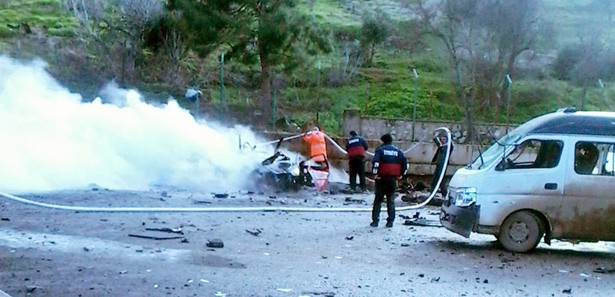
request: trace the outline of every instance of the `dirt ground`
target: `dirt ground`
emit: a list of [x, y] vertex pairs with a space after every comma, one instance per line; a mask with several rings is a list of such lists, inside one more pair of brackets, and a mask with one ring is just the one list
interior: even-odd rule
[[[372, 194], [332, 194], [303, 191], [296, 193], [232, 193], [227, 196], [166, 190], [139, 192], [92, 188], [87, 190], [19, 195], [32, 200], [63, 205], [113, 207], [176, 207], [189, 208], [242, 207], [308, 207], [333, 210], [339, 208], [361, 208], [365, 211], [343, 212], [250, 211], [224, 212], [76, 212], [38, 207], [0, 197], [0, 297], [3, 291], [10, 296], [419, 296], [612, 296], [615, 291], [615, 243], [573, 244], [557, 242], [550, 246], [541, 244], [534, 253], [516, 254], [502, 250], [491, 236], [473, 234], [469, 240], [438, 226], [438, 207], [431, 206], [418, 210], [398, 211], [394, 228], [385, 228], [383, 220], [378, 228], [369, 227]], [[224, 247], [207, 247], [216, 243], [217, 238]], [[408, 205], [397, 198], [398, 207]]]

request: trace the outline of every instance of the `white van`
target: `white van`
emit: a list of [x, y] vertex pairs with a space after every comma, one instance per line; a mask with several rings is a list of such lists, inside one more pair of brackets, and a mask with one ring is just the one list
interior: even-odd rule
[[449, 183], [448, 195], [441, 208], [440, 221], [445, 228], [468, 238], [471, 232], [494, 234], [505, 249], [516, 252], [525, 252], [535, 249], [542, 237], [548, 245], [551, 239], [559, 239], [579, 241], [615, 241], [615, 164], [613, 159], [615, 143], [615, 112], [578, 112], [572, 107], [535, 118], [513, 130], [479, 155], [474, 162], [456, 172]]

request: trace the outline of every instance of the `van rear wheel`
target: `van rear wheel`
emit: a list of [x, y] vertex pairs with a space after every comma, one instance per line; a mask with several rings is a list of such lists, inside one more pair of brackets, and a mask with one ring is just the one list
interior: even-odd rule
[[544, 233], [540, 219], [535, 215], [527, 211], [519, 211], [508, 216], [500, 227], [500, 231], [497, 238], [504, 248], [510, 251], [515, 252], [524, 253], [533, 250], [538, 244]]

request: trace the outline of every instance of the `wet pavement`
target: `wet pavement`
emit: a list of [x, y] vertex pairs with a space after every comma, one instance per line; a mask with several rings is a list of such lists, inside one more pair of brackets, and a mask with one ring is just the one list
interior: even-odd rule
[[[0, 289], [13, 296], [395, 296], [611, 296], [615, 289], [615, 245], [603, 242], [577, 244], [555, 242], [551, 247], [541, 243], [535, 252], [528, 254], [509, 253], [498, 246], [493, 236], [472, 234], [469, 240], [439, 227], [437, 207], [431, 206], [422, 209], [398, 212], [394, 228], [369, 227], [372, 194], [330, 194], [307, 190], [291, 193], [238, 192], [225, 195], [167, 190], [137, 191], [115, 191], [103, 189], [22, 195], [43, 202], [70, 205], [118, 207], [256, 207], [271, 206], [312, 207], [328, 209], [358, 207], [363, 211], [334, 212], [243, 211], [239, 212], [136, 212], [118, 213], [62, 211], [31, 206], [0, 197]], [[397, 206], [409, 205], [397, 198]]]

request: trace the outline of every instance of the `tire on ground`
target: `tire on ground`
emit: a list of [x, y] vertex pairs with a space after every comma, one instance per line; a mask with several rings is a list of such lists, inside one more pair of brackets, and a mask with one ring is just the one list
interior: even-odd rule
[[499, 233], [497, 237], [501, 245], [509, 251], [523, 253], [533, 250], [538, 244], [544, 233], [541, 220], [534, 214], [528, 211], [519, 211], [508, 216], [500, 227]]

